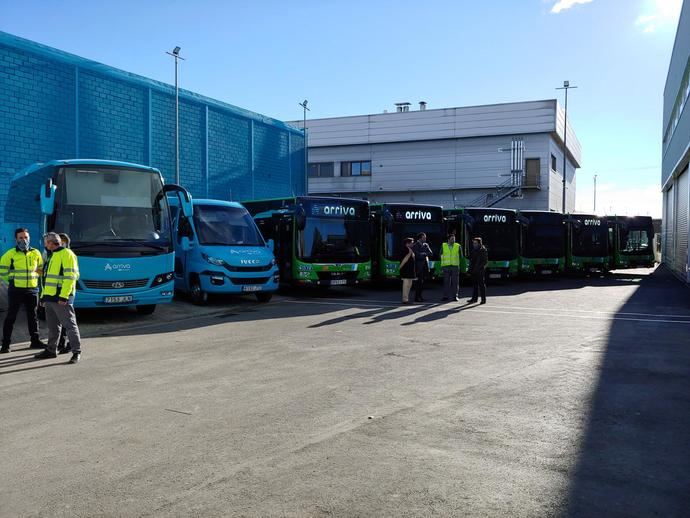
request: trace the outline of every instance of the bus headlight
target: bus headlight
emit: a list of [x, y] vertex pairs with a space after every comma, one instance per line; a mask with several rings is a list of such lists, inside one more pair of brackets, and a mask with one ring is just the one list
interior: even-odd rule
[[166, 272], [168, 273], [161, 274], [156, 276], [152, 284], [152, 287], [158, 286], [165, 283], [172, 281], [174, 277], [174, 273], [172, 272]]
[[210, 256], [204, 253], [202, 253], [202, 258], [207, 262], [214, 265], [219, 266], [225, 266], [225, 261], [221, 259]]

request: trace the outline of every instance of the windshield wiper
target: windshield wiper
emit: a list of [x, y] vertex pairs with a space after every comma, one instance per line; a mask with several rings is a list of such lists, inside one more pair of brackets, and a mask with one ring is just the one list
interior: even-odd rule
[[112, 246], [117, 247], [121, 247], [143, 246], [163, 251], [168, 250], [169, 246], [165, 245], [151, 244], [149, 242], [131, 239], [130, 240], [124, 239], [108, 239], [97, 242], [77, 243], [71, 246], [72, 249], [77, 249], [97, 247], [106, 247]]

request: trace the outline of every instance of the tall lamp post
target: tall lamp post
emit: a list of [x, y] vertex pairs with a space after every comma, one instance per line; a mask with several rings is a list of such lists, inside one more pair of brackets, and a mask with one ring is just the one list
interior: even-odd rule
[[597, 179], [597, 174], [594, 174], [593, 181], [594, 185], [593, 194], [594, 195], [593, 202], [593, 211], [595, 215], [596, 213], [596, 199]]
[[178, 76], [178, 60], [186, 60], [179, 55], [181, 48], [177, 45], [172, 52], [165, 52], [174, 58], [175, 64], [175, 158], [176, 162], [175, 171], [175, 183], [179, 185], [180, 181], [179, 154], [179, 99]]
[[570, 86], [569, 80], [563, 81], [563, 87], [557, 88], [557, 90], [565, 90], [565, 105], [564, 124], [563, 147], [563, 169], [562, 174], [563, 178], [562, 197], [562, 211], [564, 215], [566, 212], [566, 180], [567, 176], [566, 167], [567, 145], [567, 121], [568, 99], [568, 89], [577, 88], [577, 86]]
[[[311, 110], [307, 106], [309, 101], [306, 99], [301, 103], [297, 104], [303, 108], [303, 121], [304, 143], [304, 156], [305, 178], [305, 182], [307, 182], [308, 174], [308, 157], [307, 152], [308, 148], [307, 139], [306, 116], [306, 112]], [[307, 189], [305, 189], [305, 194], [308, 194]]]

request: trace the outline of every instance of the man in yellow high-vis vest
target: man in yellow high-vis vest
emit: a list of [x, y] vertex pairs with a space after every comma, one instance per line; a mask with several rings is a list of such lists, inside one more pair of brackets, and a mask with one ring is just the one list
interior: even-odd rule
[[1, 256], [0, 261], [0, 277], [8, 285], [8, 311], [4, 321], [2, 343], [0, 347], [0, 353], [9, 353], [13, 329], [19, 309], [24, 306], [27, 318], [27, 324], [31, 342], [31, 348], [44, 348], [45, 344], [41, 342], [39, 336], [37, 315], [39, 279], [42, 272], [43, 262], [42, 256], [38, 250], [30, 246], [30, 234], [26, 228], [17, 228], [15, 232], [16, 245]]
[[72, 352], [72, 356], [69, 363], [78, 363], [81, 357], [81, 341], [73, 304], [79, 272], [77, 257], [70, 249], [63, 247], [60, 236], [53, 232], [44, 235], [44, 243], [46, 248], [51, 254], [44, 269], [43, 282], [41, 301], [44, 304], [49, 335], [47, 347], [43, 352], [36, 355], [36, 359], [56, 358], [58, 341], [62, 327], [66, 328]]
[[449, 234], [447, 241], [442, 244], [441, 259], [441, 267], [443, 275], [444, 289], [443, 301], [453, 300], [459, 301], [458, 293], [459, 287], [459, 268], [460, 264], [461, 248], [459, 244], [455, 242], [455, 234]]

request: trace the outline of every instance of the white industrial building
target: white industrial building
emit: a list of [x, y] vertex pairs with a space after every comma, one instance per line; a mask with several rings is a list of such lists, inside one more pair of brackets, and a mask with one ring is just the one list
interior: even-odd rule
[[[555, 99], [457, 108], [426, 109], [426, 102], [412, 109], [410, 103], [398, 103], [394, 112], [307, 120], [309, 163], [308, 189], [310, 194], [328, 194], [366, 198], [373, 202], [411, 202], [441, 205], [445, 208], [468, 206], [485, 206], [562, 211], [563, 143], [564, 111]], [[572, 212], [575, 206], [575, 173], [581, 162], [581, 146], [573, 130], [568, 123], [567, 143], [566, 210]], [[292, 121], [295, 126], [302, 127], [302, 121]]]
[[662, 261], [672, 271], [686, 282], [690, 283], [690, 261], [688, 255], [688, 243], [690, 239], [690, 228], [688, 223], [690, 210], [690, 174], [689, 170], [690, 154], [690, 91], [690, 3], [686, 0], [683, 4], [664, 91], [663, 117], [662, 158], [663, 221], [662, 230]]

